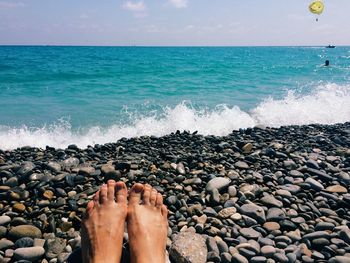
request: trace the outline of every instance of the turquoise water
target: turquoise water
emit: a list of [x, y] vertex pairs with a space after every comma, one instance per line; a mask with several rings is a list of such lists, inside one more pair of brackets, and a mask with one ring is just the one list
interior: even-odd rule
[[[157, 136], [184, 129], [192, 131], [197, 130], [203, 134], [225, 135], [234, 129], [250, 127], [255, 125], [276, 126], [292, 124], [331, 123], [350, 121], [350, 47], [339, 47], [332, 49], [321, 47], [39, 47], [1, 46], [0, 54], [0, 148], [12, 148], [25, 145], [42, 146], [48, 145], [63, 147], [70, 143], [75, 143], [82, 147], [90, 144], [114, 141], [122, 137], [128, 137], [153, 134]], [[331, 67], [322, 67], [326, 59], [330, 60]]]

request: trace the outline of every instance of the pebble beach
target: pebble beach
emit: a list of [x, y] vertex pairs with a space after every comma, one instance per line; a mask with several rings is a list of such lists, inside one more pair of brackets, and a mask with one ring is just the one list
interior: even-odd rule
[[[102, 184], [110, 179], [125, 181], [128, 187], [137, 182], [150, 184], [162, 194], [170, 212], [167, 248], [171, 262], [225, 262], [258, 262], [331, 262], [346, 263], [350, 261], [350, 123], [332, 125], [287, 126], [279, 128], [252, 128], [235, 131], [226, 136], [205, 136], [188, 132], [178, 132], [162, 137], [145, 136], [131, 139], [124, 138], [116, 142], [79, 149], [76, 145], [70, 145], [65, 149], [48, 147], [44, 149], [25, 147], [0, 152], [0, 262], [80, 262], [80, 224], [87, 203]], [[128, 236], [125, 232], [125, 255], [127, 251]]]

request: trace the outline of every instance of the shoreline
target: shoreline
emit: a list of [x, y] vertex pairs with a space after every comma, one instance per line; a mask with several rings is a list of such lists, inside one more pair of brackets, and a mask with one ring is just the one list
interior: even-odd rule
[[80, 149], [72, 144], [65, 149], [24, 147], [6, 151], [0, 150], [0, 261], [8, 262], [12, 259], [28, 259], [28, 254], [21, 254], [19, 248], [27, 247], [35, 261], [65, 262], [71, 254], [71, 259], [79, 254], [80, 240], [80, 221], [86, 205], [101, 184], [109, 179], [124, 180], [129, 188], [134, 182], [149, 183], [162, 194], [170, 212], [169, 223], [168, 250], [172, 259], [173, 253], [181, 256], [172, 262], [186, 258], [186, 244], [176, 244], [175, 234], [187, 231], [198, 234], [207, 247], [200, 252], [207, 253], [207, 262], [267, 262], [298, 262], [345, 262], [350, 256], [350, 160], [350, 122], [341, 124], [329, 125], [316, 124], [299, 126], [285, 126], [278, 128], [251, 128], [234, 131], [226, 136], [208, 136], [179, 132], [160, 137], [144, 136], [128, 139], [124, 138], [116, 142]]

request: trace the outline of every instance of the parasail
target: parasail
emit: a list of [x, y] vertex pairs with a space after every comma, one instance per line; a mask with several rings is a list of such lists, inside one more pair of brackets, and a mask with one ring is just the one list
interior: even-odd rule
[[322, 14], [322, 13], [324, 10], [324, 4], [321, 0], [317, 0], [313, 2], [309, 5], [309, 9], [311, 13], [318, 15]]

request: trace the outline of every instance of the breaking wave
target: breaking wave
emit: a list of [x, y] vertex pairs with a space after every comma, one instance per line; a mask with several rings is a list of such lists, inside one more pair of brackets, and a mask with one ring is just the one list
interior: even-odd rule
[[73, 130], [69, 122], [65, 121], [59, 121], [55, 124], [42, 127], [16, 127], [0, 126], [0, 149], [12, 149], [24, 146], [44, 147], [48, 145], [53, 147], [64, 148], [71, 143], [83, 148], [90, 145], [114, 142], [123, 137], [127, 138], [148, 135], [162, 136], [178, 130], [198, 131], [198, 133], [205, 135], [227, 135], [232, 131], [241, 128], [253, 127], [258, 125], [263, 126], [276, 127], [288, 125], [321, 124], [332, 124], [350, 121], [350, 85], [327, 84], [316, 88], [307, 94], [300, 94], [291, 91], [282, 99], [269, 98], [263, 101], [253, 109], [246, 112], [235, 106], [218, 105], [215, 109], [205, 109], [201, 110], [195, 109], [186, 103], [179, 104], [174, 107], [166, 107], [162, 113], [156, 113], [152, 116], [136, 116], [127, 124], [113, 124], [106, 128], [96, 126], [78, 130]]

